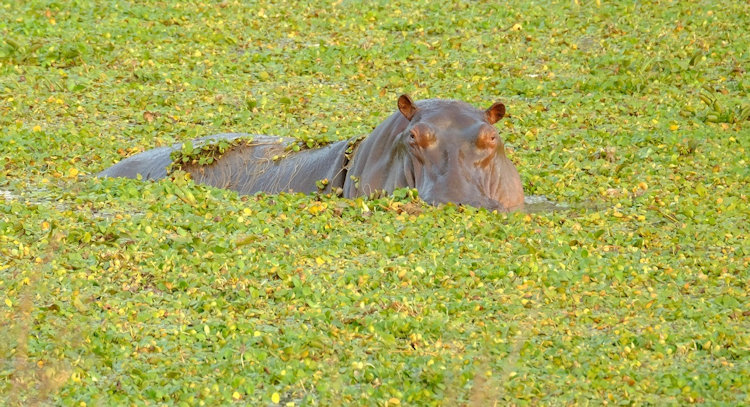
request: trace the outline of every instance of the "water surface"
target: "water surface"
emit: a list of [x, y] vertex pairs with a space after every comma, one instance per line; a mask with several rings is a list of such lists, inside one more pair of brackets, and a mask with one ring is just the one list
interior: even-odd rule
[[571, 209], [570, 205], [564, 203], [551, 201], [545, 195], [532, 195], [530, 196], [525, 196], [524, 203], [524, 212], [531, 213], [548, 212]]

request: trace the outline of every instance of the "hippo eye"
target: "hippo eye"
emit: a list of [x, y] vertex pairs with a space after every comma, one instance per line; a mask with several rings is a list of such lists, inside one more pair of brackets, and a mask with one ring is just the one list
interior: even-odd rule
[[481, 149], [488, 149], [493, 150], [500, 144], [499, 137], [495, 130], [488, 127], [481, 130], [477, 136], [476, 141], [476, 146]]
[[419, 125], [409, 130], [408, 143], [411, 147], [418, 148], [426, 148], [435, 142], [435, 137], [433, 133], [429, 129], [422, 125]]

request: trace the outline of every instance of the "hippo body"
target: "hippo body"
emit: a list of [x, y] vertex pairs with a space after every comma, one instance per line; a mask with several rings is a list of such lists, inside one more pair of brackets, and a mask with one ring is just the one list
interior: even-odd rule
[[[325, 179], [329, 180], [326, 190], [337, 187], [344, 187], [344, 163], [347, 141], [334, 142], [318, 149], [303, 150], [292, 154], [287, 153], [288, 146], [296, 141], [295, 139], [261, 135], [253, 135], [241, 133], [224, 133], [200, 138], [192, 141], [196, 147], [222, 140], [231, 141], [243, 138], [251, 138], [252, 142], [245, 144], [240, 143], [224, 154], [211, 165], [186, 164], [180, 167], [190, 173], [195, 182], [236, 191], [241, 194], [252, 194], [258, 192], [277, 193], [290, 191], [308, 193], [319, 190], [316, 181]], [[101, 177], [116, 177], [137, 178], [139, 174], [143, 180], [158, 180], [168, 176], [167, 168], [172, 164], [171, 154], [182, 149], [183, 143], [178, 143], [168, 147], [162, 147], [146, 151], [127, 158], [98, 174]], [[285, 158], [275, 161], [274, 156], [285, 156]]]
[[[506, 157], [504, 147], [493, 124], [504, 116], [505, 106], [498, 102], [483, 112], [462, 101], [434, 99], [414, 102], [405, 94], [398, 99], [398, 110], [379, 125], [365, 139], [334, 142], [321, 148], [288, 153], [288, 147], [295, 139], [255, 135], [251, 143], [235, 145], [209, 165], [188, 164], [180, 166], [198, 183], [234, 190], [242, 194], [292, 192], [310, 193], [321, 189], [320, 180], [327, 180], [322, 190], [327, 191], [342, 189], [344, 197], [353, 198], [381, 191], [391, 192], [395, 189], [405, 187], [417, 188], [421, 198], [432, 205], [450, 202], [504, 211], [522, 209], [524, 200], [520, 177], [513, 163]], [[182, 143], [154, 149], [125, 159], [100, 173], [101, 177], [118, 177], [159, 179], [167, 177], [167, 167], [172, 164], [171, 153], [182, 148]], [[221, 140], [234, 140], [247, 134], [228, 133], [205, 137], [193, 141], [196, 146]]]

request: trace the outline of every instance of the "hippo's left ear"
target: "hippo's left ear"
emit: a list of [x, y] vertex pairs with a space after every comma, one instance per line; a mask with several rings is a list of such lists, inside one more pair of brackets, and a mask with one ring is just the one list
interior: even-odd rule
[[406, 94], [402, 94], [398, 100], [398, 108], [405, 118], [410, 121], [416, 112], [417, 110], [416, 106], [410, 97]]
[[500, 120], [505, 114], [505, 108], [504, 104], [500, 102], [496, 102], [489, 108], [485, 112], [486, 117], [489, 123], [493, 124]]

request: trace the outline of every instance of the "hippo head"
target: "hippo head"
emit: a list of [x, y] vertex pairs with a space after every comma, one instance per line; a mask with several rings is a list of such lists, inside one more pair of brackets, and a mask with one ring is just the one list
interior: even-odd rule
[[425, 100], [415, 103], [407, 94], [398, 98], [398, 109], [408, 121], [408, 125], [399, 135], [398, 141], [413, 163], [413, 181], [422, 199], [431, 204], [454, 203], [500, 210], [522, 209], [524, 197], [519, 175], [513, 163], [506, 157], [503, 143], [494, 124], [505, 115], [505, 106], [498, 102], [483, 111], [479, 110], [464, 102], [451, 100]]

